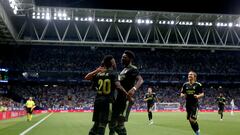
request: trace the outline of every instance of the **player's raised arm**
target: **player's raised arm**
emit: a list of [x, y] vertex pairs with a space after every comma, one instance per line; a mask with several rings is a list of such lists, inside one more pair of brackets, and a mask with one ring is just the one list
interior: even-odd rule
[[87, 74], [84, 78], [86, 80], [92, 80], [95, 75], [100, 72], [102, 72], [106, 69], [103, 67], [98, 67], [98, 68], [91, 72]]

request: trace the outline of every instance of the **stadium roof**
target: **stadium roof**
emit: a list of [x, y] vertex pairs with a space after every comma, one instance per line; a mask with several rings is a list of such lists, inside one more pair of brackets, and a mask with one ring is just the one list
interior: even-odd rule
[[36, 5], [41, 6], [64, 7], [86, 8], [111, 9], [132, 10], [157, 11], [166, 11], [175, 12], [204, 13], [225, 13], [223, 14], [229, 13], [227, 14], [232, 13], [238, 14], [239, 12], [239, 1], [237, 0], [221, 0], [215, 1], [215, 0], [210, 2], [209, 0], [196, 0], [192, 1], [188, 0], [167, 0], [163, 1], [149, 0], [147, 1], [131, 0], [81, 0], [35, 0], [36, 4]]
[[[3, 27], [0, 27], [5, 34], [0, 34], [10, 36], [11, 41], [15, 41], [19, 44], [44, 45], [84, 45], [107, 46], [143, 47], [150, 47], [173, 48], [179, 47], [188, 48], [203, 48], [226, 49], [236, 49], [240, 48], [240, 26], [239, 15], [219, 14], [186, 13], [172, 12], [145, 11], [131, 10], [96, 9], [84, 8], [74, 8], [54, 7], [36, 6], [32, 0], [8, 0], [10, 1], [0, 0], [0, 6], [5, 7], [0, 10]], [[8, 38], [3, 37], [1, 43], [4, 44]]]

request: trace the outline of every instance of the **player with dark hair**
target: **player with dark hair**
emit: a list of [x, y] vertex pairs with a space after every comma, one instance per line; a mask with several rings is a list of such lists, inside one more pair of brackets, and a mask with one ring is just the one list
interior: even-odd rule
[[[131, 96], [135, 95], [134, 94], [140, 87], [143, 83], [143, 80], [136, 66], [135, 67], [132, 63], [135, 57], [135, 55], [132, 51], [128, 50], [125, 50], [123, 54], [121, 59], [123, 66], [124, 64], [124, 69], [121, 71], [120, 76], [120, 81], [125, 90], [127, 90], [129, 95]], [[133, 104], [133, 102], [129, 101], [126, 96], [123, 92], [119, 91], [117, 97], [114, 107], [114, 116], [115, 120], [112, 124], [112, 125], [117, 133], [119, 134], [117, 135], [126, 135], [127, 133], [124, 123], [128, 121], [128, 117], [130, 113], [131, 107]], [[115, 133], [111, 132], [110, 135], [112, 135]]]
[[115, 96], [115, 88], [116, 88], [122, 92], [126, 96], [130, 99], [127, 92], [125, 90], [121, 85], [119, 80], [118, 79], [118, 75], [115, 70], [116, 68], [116, 64], [115, 60], [112, 55], [106, 55], [103, 60], [103, 62], [102, 67], [97, 68], [97, 69], [92, 72], [88, 73], [85, 77], [85, 79], [90, 80], [92, 79], [97, 85], [97, 94], [95, 99], [94, 106], [93, 119], [94, 123], [93, 127], [89, 130], [89, 135], [104, 135], [106, 126], [106, 125], [111, 121], [112, 117], [113, 104], [115, 100], [114, 94]]
[[223, 114], [226, 100], [222, 93], [221, 92], [217, 98], [218, 106], [219, 111], [218, 109], [218, 114], [220, 115], [220, 119], [222, 122], [223, 118]]
[[32, 99], [32, 97], [29, 97], [29, 98], [26, 103], [25, 105], [27, 113], [27, 121], [31, 121], [32, 119], [32, 115], [33, 111], [36, 106], [35, 107], [35, 103]]
[[198, 99], [204, 96], [204, 93], [202, 89], [202, 84], [198, 82], [197, 81], [197, 76], [196, 72], [192, 71], [191, 70], [188, 74], [188, 82], [184, 83], [181, 90], [181, 95], [179, 96], [187, 98], [186, 99], [186, 103], [187, 119], [188, 119], [190, 123], [192, 128], [196, 135], [200, 135], [200, 131], [199, 126], [197, 122], [197, 115], [199, 106], [198, 101]]
[[153, 119], [152, 112], [154, 105], [155, 101], [157, 101], [158, 100], [155, 93], [152, 92], [152, 87], [148, 87], [148, 92], [145, 94], [144, 101], [147, 102], [147, 106], [148, 118], [150, 122], [149, 125], [153, 124], [153, 120], [152, 117]]

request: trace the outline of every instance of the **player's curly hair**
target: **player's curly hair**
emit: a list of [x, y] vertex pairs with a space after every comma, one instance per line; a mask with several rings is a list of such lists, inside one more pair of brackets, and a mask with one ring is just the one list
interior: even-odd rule
[[125, 50], [124, 53], [131, 59], [135, 59], [135, 55], [134, 52], [133, 52], [129, 50]]
[[111, 61], [114, 57], [111, 55], [106, 55], [103, 60], [103, 65], [108, 68], [112, 66], [112, 62]]

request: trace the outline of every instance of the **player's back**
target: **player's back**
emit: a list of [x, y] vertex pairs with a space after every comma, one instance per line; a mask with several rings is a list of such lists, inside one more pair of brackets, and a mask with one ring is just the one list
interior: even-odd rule
[[117, 82], [117, 73], [113, 70], [109, 69], [104, 72], [100, 73], [99, 73], [95, 76], [94, 80], [96, 85], [97, 85], [97, 94], [96, 99], [114, 99], [115, 87], [116, 89], [115, 84], [116, 80]]

